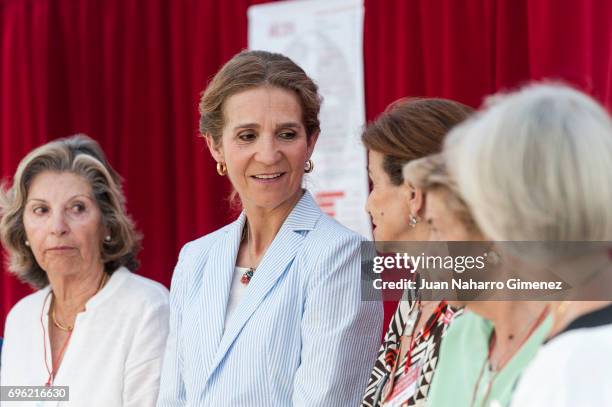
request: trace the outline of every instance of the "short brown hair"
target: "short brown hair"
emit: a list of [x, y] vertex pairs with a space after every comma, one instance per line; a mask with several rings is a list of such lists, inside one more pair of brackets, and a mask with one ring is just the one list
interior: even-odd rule
[[302, 108], [302, 118], [308, 138], [320, 131], [319, 116], [321, 101], [317, 86], [296, 63], [289, 58], [281, 54], [262, 51], [243, 51], [236, 55], [223, 66], [214, 77], [203, 93], [199, 104], [200, 120], [200, 132], [204, 135], [210, 135], [216, 145], [220, 145], [224, 119], [223, 110], [224, 104], [229, 97], [242, 91], [261, 86], [272, 86], [291, 91], [297, 95]]
[[111, 167], [99, 145], [93, 140], [83, 135], [77, 135], [70, 138], [55, 140], [37, 148], [28, 154], [19, 164], [10, 189], [4, 182], [0, 187], [0, 238], [9, 255], [9, 270], [21, 280], [38, 289], [43, 288], [49, 284], [47, 275], [37, 262], [31, 250], [25, 244], [26, 236], [23, 220], [23, 214], [30, 186], [35, 177], [42, 172], [50, 171], [59, 173], [70, 172], [82, 177], [90, 184], [96, 202], [101, 212], [103, 225], [109, 230], [110, 241], [101, 241], [101, 255], [105, 270], [108, 274], [112, 274], [117, 268], [124, 266], [133, 271], [140, 266], [136, 256], [140, 249], [141, 236], [136, 230], [133, 222], [125, 210], [125, 200], [121, 187], [121, 179], [115, 170]]
[[473, 109], [463, 104], [451, 100], [436, 98], [403, 98], [389, 105], [385, 111], [375, 120], [367, 125], [362, 135], [362, 141], [367, 148], [384, 154], [383, 167], [393, 184], [399, 187], [403, 182], [402, 168], [407, 162], [441, 151], [443, 139], [450, 129], [457, 124], [463, 121], [472, 113]]

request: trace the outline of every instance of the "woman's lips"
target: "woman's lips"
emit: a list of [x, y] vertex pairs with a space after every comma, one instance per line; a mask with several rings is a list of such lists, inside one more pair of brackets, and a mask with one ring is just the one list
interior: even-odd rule
[[279, 172], [277, 173], [258, 174], [251, 176], [251, 178], [258, 182], [263, 183], [272, 183], [277, 182], [283, 178], [286, 173], [284, 172]]
[[68, 251], [76, 249], [74, 247], [66, 246], [56, 246], [58, 247], [54, 247], [47, 249], [47, 251], [60, 252]]

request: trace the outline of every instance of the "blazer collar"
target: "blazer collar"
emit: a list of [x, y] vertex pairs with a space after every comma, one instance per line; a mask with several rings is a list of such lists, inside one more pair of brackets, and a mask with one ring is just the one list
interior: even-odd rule
[[285, 221], [282, 227], [296, 231], [313, 230], [322, 213], [311, 194], [306, 189], [304, 193]]
[[207, 354], [212, 359], [205, 360], [205, 366], [210, 366], [207, 370], [207, 379], [211, 376], [223, 359], [247, 322], [267, 295], [274, 287], [279, 278], [286, 272], [302, 244], [305, 234], [295, 232], [313, 230], [322, 213], [309, 192], [305, 192], [285, 221], [263, 257], [243, 297], [228, 323], [224, 333], [223, 328], [228, 297], [242, 232], [246, 219], [244, 211], [239, 217], [227, 230], [225, 236], [220, 239], [215, 249], [209, 254], [220, 260], [213, 260], [214, 263], [221, 262], [222, 281], [218, 281], [219, 275], [217, 271], [211, 269], [208, 275], [215, 274], [217, 282], [210, 281], [212, 287], [223, 292], [221, 301], [216, 304], [207, 304], [208, 309], [213, 312], [213, 335], [219, 339], [217, 350]]
[[[279, 233], [284, 229], [296, 231], [308, 231], [313, 230], [322, 212], [309, 191], [304, 190], [304, 193], [283, 224]], [[227, 239], [239, 243], [242, 236], [242, 231], [245, 225], [246, 219], [246, 214], [243, 210], [236, 220], [227, 226], [223, 239]], [[234, 256], [234, 261], [237, 254], [238, 246], [236, 246]]]

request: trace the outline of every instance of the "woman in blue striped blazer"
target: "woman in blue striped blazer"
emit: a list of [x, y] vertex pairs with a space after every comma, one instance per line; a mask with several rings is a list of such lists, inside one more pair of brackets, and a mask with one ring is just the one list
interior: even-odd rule
[[382, 329], [382, 303], [362, 301], [360, 294], [360, 245], [363, 239], [322, 213], [309, 193], [301, 188], [303, 176], [314, 168], [310, 158], [318, 136], [320, 99], [316, 86], [300, 67], [285, 56], [261, 51], [246, 51], [235, 56], [215, 76], [202, 96], [200, 129], [216, 162], [219, 175], [229, 177], [243, 209], [237, 220], [221, 229], [187, 244], [182, 250], [173, 277], [171, 289], [171, 327], [164, 362], [158, 406], [357, 406], [376, 355]]

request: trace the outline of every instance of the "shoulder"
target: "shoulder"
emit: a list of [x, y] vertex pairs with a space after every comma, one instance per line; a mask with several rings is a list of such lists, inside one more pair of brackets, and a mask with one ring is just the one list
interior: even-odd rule
[[362, 257], [361, 248], [365, 238], [342, 225], [322, 212], [320, 217], [317, 221], [312, 230], [309, 231], [302, 244], [303, 246], [297, 259], [300, 267], [307, 271], [307, 286], [313, 288], [332, 282], [339, 284], [348, 284], [355, 289], [359, 289], [361, 282], [361, 267]]
[[155, 315], [162, 316], [166, 314], [169, 308], [169, 292], [163, 285], [150, 279], [131, 272], [126, 268], [122, 267], [114, 272], [109, 281], [102, 291], [92, 298], [87, 304], [87, 308], [95, 309], [102, 313], [108, 317], [113, 316], [116, 318], [118, 314], [123, 318], [135, 321]]
[[12, 325], [11, 322], [25, 321], [33, 317], [38, 318], [40, 315], [45, 299], [50, 291], [49, 287], [35, 292], [23, 298], [15, 304], [9, 312], [6, 319], [6, 326]]
[[309, 232], [307, 240], [308, 240], [314, 244], [323, 246], [332, 250], [338, 250], [338, 248], [347, 247], [354, 249], [359, 247], [361, 243], [366, 241], [366, 238], [359, 234], [351, 230], [326, 214], [321, 213], [321, 215], [312, 231]]
[[[608, 405], [612, 399], [612, 391], [607, 390], [612, 379], [612, 372], [609, 368], [609, 362], [612, 358], [612, 349], [609, 345], [612, 341], [612, 324], [597, 328], [586, 328], [565, 333], [553, 339], [541, 348], [522, 376], [513, 401], [513, 406], [552, 404], [557, 405], [579, 405], [587, 400], [591, 401], [590, 405]], [[580, 374], [576, 372], [588, 372], [588, 374]]]
[[134, 273], [126, 269], [121, 269], [117, 271], [126, 274], [122, 286], [122, 291], [129, 293], [130, 297], [135, 301], [151, 304], [157, 303], [162, 304], [167, 303], [169, 294], [168, 289], [163, 285], [153, 280]]
[[233, 222], [219, 229], [187, 243], [181, 249], [179, 256], [179, 260], [196, 257], [207, 254], [208, 250], [217, 242], [226, 235], [229, 229], [233, 226], [235, 222]]
[[223, 241], [232, 227], [235, 227], [237, 220], [215, 231], [187, 243], [181, 248], [175, 268], [172, 276], [171, 289], [171, 297], [180, 297], [192, 286], [191, 282], [196, 281], [200, 278], [212, 248], [219, 244], [223, 244]]
[[[551, 361], [551, 363], [562, 364], [559, 368], [563, 368], [580, 369], [584, 368], [589, 370], [600, 364], [602, 360], [612, 360], [612, 348], [609, 346], [612, 341], [612, 325], [607, 325], [595, 328], [586, 328], [574, 330], [563, 334], [553, 339], [547, 344], [542, 347], [539, 353], [538, 358]], [[559, 355], [564, 355], [564, 357], [559, 357]]]

